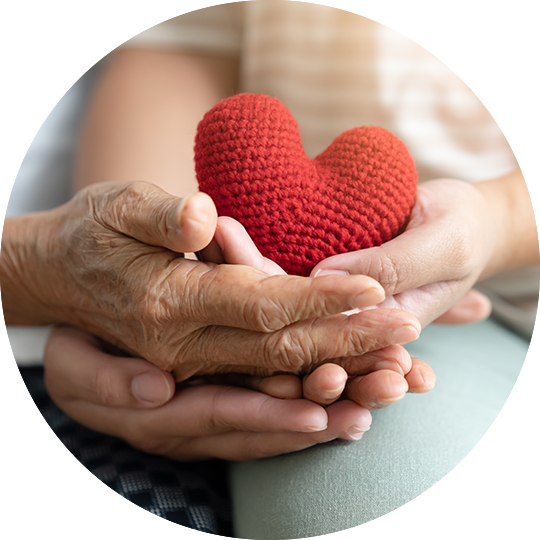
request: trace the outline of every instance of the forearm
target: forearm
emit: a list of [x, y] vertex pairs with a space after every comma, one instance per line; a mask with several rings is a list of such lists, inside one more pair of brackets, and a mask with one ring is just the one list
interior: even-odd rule
[[533, 208], [526, 184], [520, 169], [506, 176], [492, 180], [473, 184], [484, 197], [491, 216], [491, 224], [496, 234], [496, 242], [493, 254], [479, 279], [484, 279], [499, 272], [540, 263], [539, 244]]
[[11, 218], [5, 220], [2, 238], [2, 248], [0, 260], [0, 280], [5, 324], [35, 325], [50, 324], [58, 322], [54, 314], [54, 308], [44, 298], [47, 289], [53, 286], [51, 282], [45, 278], [45, 268], [47, 256], [48, 242], [46, 231], [51, 224], [51, 215], [48, 211]]
[[164, 50], [127, 49], [118, 51], [112, 57], [96, 88], [86, 116], [79, 147], [76, 169], [76, 190], [92, 183], [107, 181], [147, 181], [155, 184], [171, 194], [180, 196], [198, 191], [194, 171], [193, 150], [196, 128], [204, 113], [218, 101], [236, 91], [237, 61], [231, 58], [200, 55]]

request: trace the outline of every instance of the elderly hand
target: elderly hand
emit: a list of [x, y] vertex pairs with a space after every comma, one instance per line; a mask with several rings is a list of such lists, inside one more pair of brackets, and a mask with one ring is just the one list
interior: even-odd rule
[[[7, 241], [2, 253], [2, 291], [8, 324], [27, 323], [28, 313], [32, 314], [34, 323], [68, 323], [90, 332], [173, 373], [178, 382], [193, 375], [234, 371], [268, 376], [277, 372], [308, 373], [321, 362], [341, 357], [349, 372], [354, 373], [356, 360], [367, 352], [418, 338], [420, 326], [415, 317], [403, 311], [380, 309], [345, 317], [341, 312], [374, 305], [384, 300], [384, 292], [377, 282], [366, 276], [327, 276], [314, 279], [282, 275], [270, 276], [260, 270], [238, 265], [218, 265], [187, 260], [178, 253], [201, 249], [214, 233], [216, 214], [212, 201], [203, 194], [194, 195], [182, 201], [147, 183], [117, 184], [94, 184], [77, 194], [69, 203], [52, 211], [8, 220]], [[23, 235], [21, 242], [11, 242], [16, 232]]]
[[[407, 392], [416, 393], [425, 393], [433, 388], [436, 378], [434, 372], [425, 362], [413, 357], [400, 345], [392, 345], [365, 354], [360, 358], [355, 358], [352, 365], [345, 359], [336, 359], [331, 363], [324, 364], [303, 379], [302, 384], [297, 379], [297, 397], [301, 396], [322, 405], [328, 405], [343, 396], [370, 410], [385, 407], [400, 400]], [[203, 259], [221, 263], [249, 265], [270, 275], [285, 275], [285, 271], [272, 261], [262, 256], [245, 229], [240, 223], [229, 217], [219, 217], [213, 241], [200, 254]], [[373, 333], [384, 335], [387, 329], [382, 325], [373, 329]], [[287, 378], [287, 384], [294, 385], [293, 376]], [[341, 365], [351, 370], [350, 376]], [[274, 384], [279, 384], [275, 379]]]

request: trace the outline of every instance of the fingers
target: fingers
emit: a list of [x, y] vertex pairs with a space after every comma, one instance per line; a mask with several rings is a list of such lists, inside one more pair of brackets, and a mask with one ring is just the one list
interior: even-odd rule
[[391, 345], [377, 350], [372, 351], [359, 357], [346, 357], [333, 360], [333, 363], [337, 364], [346, 370], [349, 376], [363, 376], [375, 371], [386, 369], [396, 372], [403, 376], [411, 370], [411, 357], [407, 350], [400, 345]]
[[311, 278], [283, 275], [269, 276], [262, 272], [249, 267], [236, 265], [223, 265], [208, 267], [200, 264], [199, 270], [187, 273], [177, 293], [184, 297], [184, 305], [193, 307], [189, 314], [191, 319], [205, 325], [209, 324], [241, 328], [261, 332], [273, 332], [300, 320], [321, 316], [332, 315], [353, 309], [375, 305], [384, 300], [384, 292], [381, 286], [371, 278], [364, 276], [349, 276], [339, 275]]
[[217, 458], [231, 460], [247, 460], [264, 458], [302, 450], [306, 448], [340, 438], [351, 440], [357, 440], [369, 429], [371, 422], [371, 415], [367, 410], [350, 401], [341, 401], [328, 406], [328, 426], [326, 430], [315, 433], [254, 433], [235, 431], [222, 434], [196, 438], [186, 442], [180, 450], [169, 454], [169, 457], [184, 459], [200, 459]]
[[302, 382], [299, 376], [283, 374], [266, 377], [262, 377], [241, 373], [224, 373], [192, 379], [186, 382], [191, 385], [215, 384], [240, 387], [258, 391], [270, 396], [281, 399], [298, 399], [302, 398]]
[[[177, 449], [189, 440], [210, 437], [217, 434], [233, 432], [254, 433], [280, 433], [293, 436], [301, 433], [312, 434], [325, 431], [329, 422], [326, 411], [318, 405], [302, 399], [290, 400], [277, 399], [248, 389], [213, 385], [202, 385], [183, 388], [167, 403], [160, 408], [140, 410], [113, 408], [81, 401], [68, 402], [66, 412], [80, 423], [92, 429], [127, 440], [130, 444], [147, 452], [168, 455], [163, 449], [170, 448]], [[212, 447], [212, 451], [220, 450]]]
[[436, 375], [431, 367], [423, 361], [412, 356], [412, 367], [405, 377], [408, 384], [410, 393], [426, 393], [434, 388], [436, 381]]
[[198, 254], [201, 260], [218, 264], [224, 263], [248, 266], [264, 272], [269, 275], [286, 275], [286, 272], [278, 265], [269, 259], [263, 257], [242, 224], [230, 217], [222, 216], [218, 218], [215, 235], [212, 241], [207, 247]]
[[267, 258], [263, 257], [242, 224], [230, 217], [219, 217], [215, 238], [220, 247], [226, 262], [230, 264], [239, 264], [249, 266], [262, 271], [269, 275], [285, 275], [286, 273], [278, 264]]
[[[219, 384], [239, 386], [259, 391], [277, 398], [286, 399], [295, 399], [304, 398], [322, 406], [327, 406], [339, 399], [344, 391], [349, 375], [366, 375], [374, 371], [387, 370], [394, 371], [403, 377], [411, 372], [412, 362], [410, 354], [401, 346], [394, 345], [351, 359], [339, 359], [332, 363], [327, 363], [318, 367], [311, 373], [301, 378], [294, 375], [279, 375], [268, 377], [259, 377], [245, 374], [233, 373], [199, 378], [199, 384]], [[426, 364], [422, 364], [431, 372], [431, 368]], [[351, 373], [345, 370], [343, 366], [347, 366]]]
[[435, 324], [445, 324], [449, 325], [462, 324], [471, 324], [485, 319], [491, 314], [491, 302], [488, 297], [476, 290], [471, 289], [453, 306], [434, 321]]
[[425, 393], [433, 389], [437, 378], [431, 367], [421, 360], [411, 356], [410, 368], [403, 377], [401, 367], [397, 362], [392, 366], [391, 361], [386, 361], [386, 368], [371, 372], [364, 376], [352, 377], [347, 383], [343, 396], [353, 401], [359, 405], [369, 410], [384, 408], [401, 400], [407, 392], [412, 393]]
[[370, 429], [372, 418], [368, 409], [348, 399], [343, 399], [331, 405], [326, 409], [328, 416], [328, 427], [326, 431], [337, 433], [340, 439], [351, 440], [358, 440], [362, 437], [364, 433]]
[[196, 336], [181, 344], [183, 358], [174, 372], [178, 380], [183, 380], [197, 371], [201, 365], [214, 369], [221, 366], [234, 365], [236, 370], [264, 376], [282, 372], [297, 374], [309, 373], [318, 364], [328, 360], [346, 358], [346, 362], [354, 366], [354, 358], [360, 357], [366, 353], [384, 348], [390, 345], [407, 343], [418, 338], [420, 331], [420, 324], [414, 316], [401, 310], [373, 309], [348, 316], [341, 315], [298, 322], [283, 330], [267, 334], [222, 327], [208, 327], [199, 331]]
[[[316, 369], [310, 374], [304, 377], [303, 386], [303, 394], [305, 398], [324, 406], [331, 404], [341, 397], [347, 384], [350, 390], [349, 375], [368, 375], [375, 371], [388, 370], [394, 372], [402, 377], [411, 370], [412, 365], [411, 356], [403, 347], [394, 345], [380, 350], [365, 354], [361, 358], [336, 360], [339, 365], [335, 363], [324, 364]], [[395, 391], [389, 392], [387, 385], [382, 383], [378, 385], [377, 380], [385, 382], [382, 378], [367, 377], [367, 381], [361, 385], [361, 399], [357, 396], [352, 396], [353, 401], [365, 407], [374, 408], [371, 404], [380, 398], [385, 399], [402, 394], [403, 389], [401, 384], [397, 381]], [[349, 371], [344, 370], [345, 365]], [[370, 399], [365, 399], [366, 395]]]
[[[405, 232], [381, 246], [330, 257], [319, 263], [312, 271], [312, 276], [321, 269], [347, 271], [352, 274], [370, 275], [383, 286], [388, 296], [393, 295], [431, 283], [462, 278], [468, 274], [473, 256], [471, 252], [472, 234], [467, 222], [468, 216], [463, 214], [465, 209], [470, 208], [471, 201], [465, 196], [476, 197], [469, 186], [464, 186], [457, 182], [436, 181], [427, 183], [419, 187], [416, 204], [411, 215], [411, 220]], [[453, 204], [451, 217], [449, 217], [448, 200]]]
[[[465, 324], [476, 322], [489, 315], [490, 303], [488, 299], [479, 295], [468, 296], [465, 291], [471, 286], [461, 280], [452, 280], [443, 282], [433, 283], [386, 298], [378, 307], [388, 309], [401, 309], [415, 315], [424, 327], [436, 320], [439, 324]], [[465, 293], [462, 306], [459, 300], [457, 305], [455, 301]]]
[[203, 193], [195, 193], [181, 199], [172, 196], [152, 184], [141, 182], [119, 185], [107, 183], [84, 191], [89, 195], [94, 197], [93, 204], [96, 210], [94, 216], [106, 226], [149, 245], [164, 247], [176, 252], [193, 252], [201, 250], [209, 244], [214, 234], [217, 221], [217, 212], [214, 204], [210, 197]]
[[347, 382], [348, 376], [347, 372], [340, 366], [332, 363], [328, 363], [318, 367], [310, 374], [304, 377], [303, 386], [303, 396], [307, 399], [323, 406], [329, 405], [339, 399], [344, 389]]
[[217, 458], [229, 461], [245, 461], [272, 457], [302, 450], [318, 444], [328, 442], [337, 438], [339, 434], [324, 431], [320, 434], [282, 433], [254, 433], [238, 431], [234, 431], [226, 433], [204, 437], [199, 437], [188, 440], [179, 448], [173, 448], [165, 454], [168, 458], [184, 461], [204, 460]]
[[203, 385], [196, 387], [187, 387], [178, 392], [165, 409], [160, 410], [160, 415], [152, 414], [146, 415], [151, 421], [151, 429], [157, 431], [167, 431], [172, 435], [194, 437], [236, 430], [254, 432], [316, 432], [326, 429], [328, 420], [325, 410], [317, 404], [301, 399], [289, 400], [279, 399], [254, 391], [243, 388], [215, 385]]
[[283, 399], [298, 399], [302, 398], [302, 384], [301, 380], [298, 376], [281, 374], [269, 377], [253, 377], [251, 389], [259, 391], [273, 397]]
[[98, 341], [89, 334], [67, 327], [53, 330], [45, 351], [44, 362], [47, 388], [52, 397], [59, 401], [72, 400], [85, 401], [92, 404], [111, 407], [143, 409], [157, 407], [168, 401], [174, 395], [175, 385], [172, 375], [141, 359], [113, 357], [101, 351]]
[[409, 389], [406, 379], [400, 374], [394, 371], [386, 369], [370, 373], [366, 376], [354, 377], [349, 380], [344, 391], [344, 396], [369, 410], [380, 409], [395, 403], [403, 398]]

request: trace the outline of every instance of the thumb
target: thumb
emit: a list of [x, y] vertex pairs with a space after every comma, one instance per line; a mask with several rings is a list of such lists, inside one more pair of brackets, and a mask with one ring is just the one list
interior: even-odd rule
[[149, 245], [164, 247], [178, 253], [199, 251], [210, 243], [214, 234], [217, 222], [217, 211], [211, 198], [203, 193], [188, 194], [183, 198], [174, 197], [156, 186], [145, 182], [134, 182], [127, 184], [106, 183], [98, 184], [88, 192], [98, 220], [106, 226]]
[[113, 356], [102, 351], [98, 340], [91, 335], [73, 328], [61, 327], [52, 331], [44, 356], [45, 378], [48, 390], [52, 397], [62, 401], [81, 401], [107, 407], [139, 408], [152, 408], [162, 405], [171, 399], [175, 390], [175, 383], [171, 374], [160, 369], [143, 359]]

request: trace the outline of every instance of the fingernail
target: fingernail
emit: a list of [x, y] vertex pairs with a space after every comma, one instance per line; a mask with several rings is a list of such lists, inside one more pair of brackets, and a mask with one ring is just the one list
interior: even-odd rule
[[375, 409], [379, 409], [387, 407], [393, 404], [398, 402], [405, 397], [408, 391], [409, 387], [404, 378], [402, 379], [398, 379], [397, 384], [398, 385], [394, 384], [392, 388], [387, 389], [392, 396], [393, 393], [393, 397], [386, 398], [378, 397], [373, 398], [369, 406], [365, 405], [369, 408]]
[[396, 403], [405, 397], [406, 393], [406, 392], [396, 397], [387, 399], [380, 399], [376, 401], [374, 408], [379, 408], [386, 407], [395, 403]]
[[398, 373], [403, 376], [405, 375], [401, 366], [397, 361], [385, 360], [380, 360], [375, 366], [375, 371], [383, 370], [387, 369]]
[[162, 403], [167, 401], [170, 396], [170, 387], [167, 380], [162, 373], [148, 372], [137, 376], [133, 379], [131, 387], [133, 395], [139, 400], [154, 403]]
[[342, 388], [327, 390], [322, 390], [318, 393], [323, 399], [327, 400], [331, 400], [336, 399], [340, 396], [343, 391], [343, 387], [340, 387]]
[[177, 209], [176, 214], [177, 223], [180, 228], [181, 228], [183, 224], [182, 219], [182, 215], [187, 202], [195, 193], [190, 193], [183, 197]]
[[358, 426], [353, 426], [347, 431], [347, 435], [354, 440], [360, 440], [365, 432], [367, 430], [357, 427]]
[[385, 291], [381, 288], [373, 287], [365, 290], [360, 293], [356, 296], [356, 300], [360, 303], [360, 307], [366, 307], [378, 304], [385, 300]]
[[393, 331], [392, 338], [392, 344], [406, 344], [419, 338], [419, 334], [415, 327], [411, 325], [405, 325]]
[[[199, 193], [194, 193], [185, 198], [186, 203], [182, 207], [182, 213], [180, 216], [180, 228], [188, 227], [191, 234], [195, 234], [205, 227], [205, 225], [207, 218], [207, 202], [205, 197], [195, 197]], [[190, 206], [188, 215], [185, 215], [185, 205], [190, 198]]]
[[302, 432], [320, 432], [326, 430], [328, 426], [326, 425], [322, 426], [305, 426], [305, 428], [300, 431]]
[[313, 278], [320, 277], [328, 275], [349, 275], [348, 271], [339, 270], [327, 269], [318, 269], [313, 276]]

